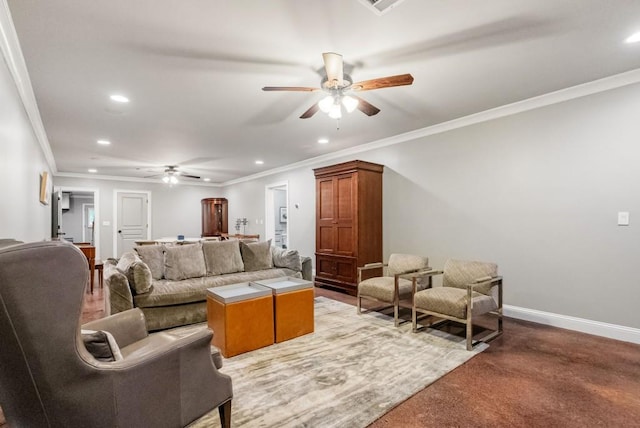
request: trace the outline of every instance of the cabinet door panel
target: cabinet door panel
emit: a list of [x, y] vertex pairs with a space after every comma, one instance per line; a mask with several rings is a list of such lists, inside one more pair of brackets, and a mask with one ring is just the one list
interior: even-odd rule
[[316, 276], [319, 276], [327, 278], [334, 278], [335, 274], [335, 262], [331, 258], [318, 256], [316, 260]]
[[354, 211], [354, 195], [353, 193], [354, 175], [349, 175], [337, 177], [336, 189], [337, 195], [337, 212], [335, 213], [336, 219], [340, 222], [347, 222], [351, 223], [353, 221]]
[[335, 258], [336, 267], [336, 271], [335, 276], [337, 280], [350, 283], [355, 283], [357, 279], [356, 278], [356, 273], [355, 260], [349, 259]]
[[335, 228], [337, 237], [337, 242], [335, 248], [337, 254], [349, 256], [353, 255], [354, 249], [353, 228], [350, 226], [339, 226]]
[[333, 220], [335, 215], [334, 212], [334, 187], [332, 178], [324, 180], [319, 180], [317, 186], [317, 204], [318, 220]]
[[318, 225], [317, 230], [317, 251], [330, 253], [334, 252], [335, 246], [335, 228], [331, 225], [328, 226]]

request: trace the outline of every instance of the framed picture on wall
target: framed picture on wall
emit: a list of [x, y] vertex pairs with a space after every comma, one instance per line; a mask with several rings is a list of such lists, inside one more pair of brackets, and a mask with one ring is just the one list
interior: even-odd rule
[[286, 223], [287, 221], [287, 207], [280, 207], [280, 223]]
[[40, 203], [44, 205], [48, 205], [49, 201], [48, 176], [48, 174], [45, 170], [40, 176], [40, 186], [39, 199]]

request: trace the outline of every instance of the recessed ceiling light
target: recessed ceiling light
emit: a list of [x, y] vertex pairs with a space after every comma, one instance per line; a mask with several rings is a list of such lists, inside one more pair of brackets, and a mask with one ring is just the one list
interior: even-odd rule
[[260, 160], [256, 160], [255, 163], [257, 165], [263, 165], [264, 163], [264, 161]]
[[130, 99], [122, 95], [116, 94], [110, 96], [110, 99], [113, 101], [121, 103], [128, 103]]
[[203, 180], [206, 182], [210, 182], [212, 180], [209, 178], [204, 178]]
[[110, 141], [106, 140], [97, 140], [97, 143], [101, 145], [110, 145], [111, 143]]
[[625, 41], [627, 43], [635, 43], [640, 41], [640, 32], [637, 32], [628, 37]]
[[98, 172], [97, 169], [96, 169], [90, 168], [92, 169], [88, 169], [88, 172], [91, 173], [96, 173]]
[[329, 139], [325, 138], [320, 138], [319, 140], [318, 138], [318, 143], [321, 144], [325, 144], [329, 143]]

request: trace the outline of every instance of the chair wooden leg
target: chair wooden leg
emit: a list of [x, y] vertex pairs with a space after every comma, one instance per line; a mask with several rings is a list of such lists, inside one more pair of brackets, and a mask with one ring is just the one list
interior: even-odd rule
[[222, 428], [230, 428], [231, 426], [231, 400], [229, 400], [218, 407], [219, 411], [220, 419]]

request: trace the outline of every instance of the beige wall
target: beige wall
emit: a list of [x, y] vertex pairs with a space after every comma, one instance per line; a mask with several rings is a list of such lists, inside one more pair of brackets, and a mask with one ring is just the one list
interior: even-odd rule
[[16, 87], [4, 57], [0, 57], [0, 181], [3, 185], [0, 206], [0, 238], [14, 238], [25, 241], [36, 241], [49, 238], [51, 229], [51, 206], [40, 204], [39, 199], [40, 176], [45, 170], [49, 175], [49, 183], [52, 182], [51, 170], [48, 165], [40, 145], [36, 138]]
[[[383, 240], [385, 259], [391, 252], [409, 252], [429, 255], [432, 266], [441, 267], [448, 257], [496, 261], [505, 279], [505, 302], [509, 305], [640, 329], [637, 303], [640, 299], [640, 285], [635, 267], [640, 249], [640, 126], [636, 116], [640, 108], [640, 85], [633, 85], [399, 144], [227, 187], [230, 203], [246, 206], [246, 217], [260, 217], [264, 209], [264, 186], [269, 183], [288, 180], [291, 206], [289, 213], [291, 246], [308, 255], [314, 252], [314, 181], [312, 168], [355, 158], [384, 164], [384, 233]], [[630, 211], [631, 226], [617, 226], [617, 211]]]

